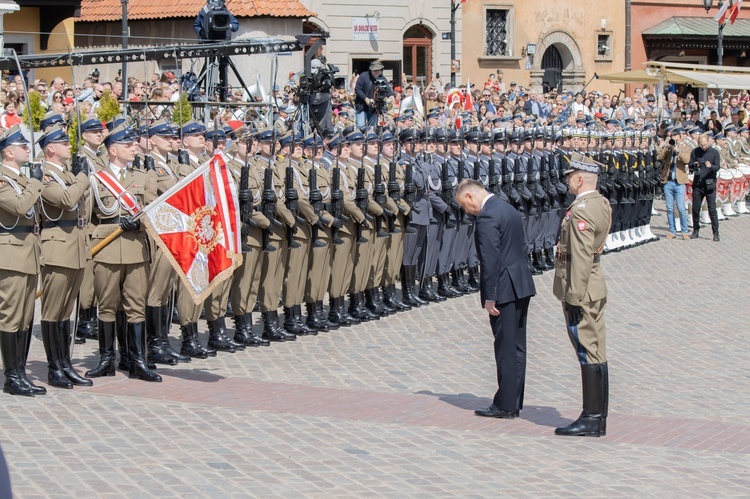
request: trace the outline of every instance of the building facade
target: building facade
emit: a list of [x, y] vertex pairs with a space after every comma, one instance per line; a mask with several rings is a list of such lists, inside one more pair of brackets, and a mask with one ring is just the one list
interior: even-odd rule
[[[451, 63], [451, 0], [382, 0], [378, 2], [361, 2], [353, 0], [300, 0], [307, 9], [318, 14], [307, 20], [307, 29], [327, 32], [331, 34], [325, 52], [328, 62], [340, 68], [340, 75], [347, 77], [367, 70], [370, 62], [376, 59], [382, 60], [385, 66], [385, 76], [399, 83], [409, 83], [416, 82], [424, 86], [430, 83], [437, 73], [444, 84], [450, 81]], [[461, 54], [461, 9], [456, 10], [456, 53]]]
[[[580, 0], [565, 2], [550, 2], [546, 0], [467, 0], [462, 7], [463, 24], [462, 43], [463, 53], [461, 62], [464, 82], [468, 79], [479, 85], [488, 79], [490, 73], [495, 73], [506, 86], [513, 80], [522, 86], [538, 89], [556, 87], [579, 91], [597, 74], [624, 71], [626, 47], [625, 1]], [[615, 92], [622, 86], [598, 80], [593, 86], [600, 91]]]

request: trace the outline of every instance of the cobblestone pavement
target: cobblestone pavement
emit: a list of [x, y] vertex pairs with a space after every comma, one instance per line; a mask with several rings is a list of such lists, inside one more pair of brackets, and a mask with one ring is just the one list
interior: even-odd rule
[[[576, 417], [580, 411], [579, 368], [561, 322], [560, 306], [551, 295], [552, 273], [535, 278], [539, 295], [531, 301], [526, 406], [519, 421], [477, 418], [472, 410], [488, 405], [495, 389], [490, 327], [475, 294], [393, 316], [372, 323], [262, 348], [158, 370], [165, 382], [156, 385], [128, 379], [121, 371], [87, 389], [49, 389], [48, 395], [29, 399], [0, 394], [0, 442], [9, 461], [16, 497], [236, 497], [259, 496], [352, 497], [539, 495], [544, 496], [596, 495], [747, 496], [750, 489], [750, 359], [748, 315], [750, 269], [745, 261], [750, 237], [750, 215], [721, 223], [721, 244], [710, 241], [710, 229], [698, 241], [663, 240], [602, 258], [609, 289], [607, 318], [611, 395], [608, 437], [597, 439], [554, 437], [553, 428]], [[29, 365], [32, 379], [47, 380], [44, 352], [36, 330]], [[98, 359], [93, 341], [74, 352], [81, 369], [93, 367]], [[666, 235], [664, 212], [653, 223], [656, 234]]]

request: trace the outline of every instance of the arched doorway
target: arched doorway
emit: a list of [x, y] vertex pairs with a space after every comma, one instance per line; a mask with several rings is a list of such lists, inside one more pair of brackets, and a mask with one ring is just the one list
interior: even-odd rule
[[424, 88], [431, 81], [432, 67], [432, 40], [434, 36], [431, 30], [423, 25], [415, 25], [408, 29], [403, 36], [403, 71], [406, 76], [406, 83], [416, 83]]
[[530, 77], [532, 86], [544, 87], [545, 83], [550, 86], [555, 83], [569, 90], [576, 91], [581, 89], [585, 83], [585, 71], [583, 67], [581, 53], [577, 43], [571, 34], [562, 30], [556, 30], [543, 35], [537, 49], [537, 53], [541, 53], [543, 57], [535, 57], [530, 73]]
[[544, 93], [549, 92], [552, 88], [556, 88], [559, 93], [562, 89], [562, 77], [563, 63], [562, 56], [556, 46], [552, 45], [547, 48], [542, 57], [541, 68], [544, 72], [542, 84]]

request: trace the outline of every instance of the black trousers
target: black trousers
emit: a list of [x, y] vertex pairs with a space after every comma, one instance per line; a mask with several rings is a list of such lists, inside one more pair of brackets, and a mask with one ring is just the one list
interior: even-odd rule
[[713, 235], [719, 235], [719, 225], [716, 204], [716, 191], [715, 184], [708, 186], [702, 184], [698, 186], [693, 186], [692, 197], [693, 202], [692, 209], [693, 226], [694, 230], [699, 231], [700, 214], [702, 202], [704, 198], [706, 199]]
[[527, 318], [530, 296], [522, 299], [495, 306], [500, 312], [499, 316], [490, 316], [490, 322], [494, 337], [494, 351], [497, 369], [498, 389], [493, 399], [494, 405], [505, 411], [514, 412], [522, 409], [524, 393], [526, 365], [526, 334]]

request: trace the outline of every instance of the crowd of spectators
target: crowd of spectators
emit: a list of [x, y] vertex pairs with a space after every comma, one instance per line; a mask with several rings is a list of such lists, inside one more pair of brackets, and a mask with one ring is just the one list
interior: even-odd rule
[[[459, 86], [458, 92], [436, 77], [424, 88], [416, 88], [411, 84], [393, 86], [393, 96], [388, 99], [386, 120], [397, 120], [405, 102], [411, 102], [411, 107], [417, 107], [414, 100], [420, 99], [424, 113], [437, 112], [437, 122], [442, 125], [451, 124], [460, 116], [465, 124], [484, 124], [501, 117], [521, 125], [530, 118], [537, 124], [557, 124], [591, 128], [632, 127], [636, 129], [648, 121], [692, 122], [705, 130], [718, 131], [731, 123], [739, 127], [747, 125], [750, 112], [750, 96], [747, 91], [734, 94], [723, 92], [720, 107], [717, 95], [709, 92], [705, 101], [696, 99], [697, 91], [689, 88], [671, 88], [664, 95], [663, 108], [660, 112], [654, 90], [637, 86], [628, 96], [623, 93], [611, 94], [593, 89], [577, 91], [551, 89], [544, 93], [511, 82], [506, 86], [494, 73], [481, 85]], [[99, 82], [96, 72], [73, 85], [59, 76], [50, 82], [40, 78], [30, 83], [29, 91], [38, 93], [45, 111], [52, 110], [71, 120], [77, 103], [83, 116], [95, 112], [102, 94], [108, 92], [119, 100], [123, 101], [123, 84], [119, 77], [110, 82]], [[145, 82], [133, 77], [129, 77], [124, 99], [128, 101], [131, 112], [139, 112], [147, 119], [169, 118], [180, 91], [179, 80], [172, 71], [152, 74]], [[0, 127], [7, 128], [21, 121], [26, 93], [21, 76], [3, 78], [0, 93]], [[331, 100], [335, 124], [346, 126], [355, 122], [354, 93], [357, 75], [331, 88]], [[233, 120], [246, 121], [257, 118], [257, 108], [243, 108], [241, 103], [262, 100], [265, 96], [249, 95], [245, 89], [229, 86], [226, 100], [240, 105], [213, 108], [211, 116], [218, 115], [224, 123]], [[274, 113], [292, 117], [299, 107], [298, 86], [299, 73], [290, 73], [287, 82], [273, 87], [266, 97], [274, 104]], [[466, 106], [466, 92], [471, 94], [472, 105]]]

